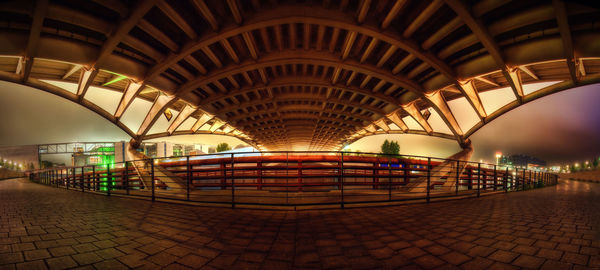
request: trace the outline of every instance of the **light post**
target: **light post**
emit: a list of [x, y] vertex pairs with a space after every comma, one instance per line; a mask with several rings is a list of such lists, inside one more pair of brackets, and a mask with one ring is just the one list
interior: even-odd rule
[[496, 158], [496, 165], [499, 165], [499, 161], [502, 156], [502, 153], [500, 152], [496, 152], [495, 156]]

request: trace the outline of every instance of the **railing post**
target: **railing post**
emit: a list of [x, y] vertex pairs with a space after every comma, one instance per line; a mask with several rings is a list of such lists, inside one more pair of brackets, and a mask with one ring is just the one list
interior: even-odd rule
[[106, 169], [107, 167], [106, 174], [106, 180], [107, 196], [110, 196], [111, 194], [111, 185], [112, 179], [110, 169], [110, 164], [106, 164]]
[[257, 190], [262, 190], [262, 175], [263, 171], [262, 166], [262, 161], [259, 161], [257, 164]]
[[192, 171], [191, 173], [190, 158], [191, 157], [187, 156], [186, 159], [187, 176], [186, 195], [186, 200], [190, 201], [190, 193], [191, 177]]
[[97, 182], [98, 180], [95, 169], [96, 166], [94, 164], [92, 167], [92, 171], [93, 183], [94, 191], [97, 191]]
[[221, 180], [221, 190], [226, 190], [226, 169], [225, 162], [222, 160], [221, 159], [220, 165], [222, 177]]
[[468, 190], [472, 190], [473, 188], [473, 178], [472, 173], [473, 175], [473, 169], [471, 168], [467, 168], [468, 170]]
[[478, 169], [477, 186], [477, 197], [480, 197], [480, 192], [481, 182], [480, 184], [481, 178], [481, 163], [478, 163]]
[[341, 208], [343, 208], [345, 207], [344, 203], [344, 152], [341, 152], [341, 163], [340, 167], [341, 183]]
[[150, 159], [151, 169], [151, 197], [153, 203], [155, 200], [155, 186], [154, 163], [154, 159]]
[[234, 157], [234, 153], [232, 153], [231, 156], [231, 188], [232, 204], [232, 208], [235, 208], [235, 185], [234, 168], [234, 164], [235, 162]]
[[532, 178], [532, 172], [533, 171], [529, 170], [529, 175], [528, 184], [528, 188], [531, 188], [532, 183], [533, 185], [534, 180]]
[[303, 172], [302, 165], [302, 160], [298, 160], [297, 163], [298, 168], [297, 169], [297, 182], [298, 186], [297, 191], [302, 191], [303, 189], [303, 181], [302, 170]]
[[460, 177], [461, 172], [460, 167], [460, 160], [457, 160], [456, 169], [456, 180], [455, 193], [457, 196], [459, 191]]
[[404, 161], [403, 164], [403, 169], [404, 181], [404, 185], [407, 185], [409, 182], [409, 166], [410, 166], [408, 162]]
[[497, 165], [494, 165], [494, 186], [493, 190], [496, 191], [497, 189]]
[[377, 163], [373, 163], [373, 167], [372, 171], [373, 177], [373, 189], [379, 189], [379, 178], [378, 176], [379, 172], [378, 167], [379, 169], [379, 162], [375, 162]]
[[80, 181], [81, 179], [80, 183], [81, 191], [84, 192], [84, 180], [85, 178], [84, 167], [81, 167], [81, 176]]
[[503, 181], [505, 193], [509, 192], [508, 191], [508, 187], [509, 171], [507, 166], [506, 169]]
[[129, 179], [129, 169], [127, 161], [125, 161], [124, 164], [123, 178], [124, 178], [126, 193], [126, 195], [128, 195], [130, 194]]
[[68, 190], [70, 185], [69, 170], [67, 167], [66, 172], [66, 189]]
[[391, 201], [392, 181], [392, 172], [391, 163], [391, 159], [392, 158], [388, 157], [388, 200]]
[[522, 184], [522, 191], [526, 190], [525, 189], [526, 173], [527, 173], [526, 169], [523, 169]]
[[427, 179], [426, 196], [426, 200], [428, 204], [430, 201], [430, 194], [431, 176], [431, 159], [429, 156], [427, 162]]

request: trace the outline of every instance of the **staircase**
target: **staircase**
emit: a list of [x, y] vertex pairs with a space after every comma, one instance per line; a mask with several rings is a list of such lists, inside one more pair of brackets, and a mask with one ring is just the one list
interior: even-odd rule
[[[127, 144], [127, 149], [126, 154], [128, 160], [133, 160], [131, 163], [142, 181], [145, 189], [151, 189], [152, 184], [151, 171], [151, 159], [142, 153], [139, 152], [129, 144]], [[175, 175], [166, 169], [155, 163], [154, 168], [154, 180], [158, 180], [164, 183], [168, 189], [165, 190], [174, 192], [186, 190], [186, 181]]]
[[[462, 174], [467, 165], [467, 161], [469, 161], [473, 153], [473, 149], [471, 145], [469, 145], [461, 151], [447, 158], [448, 159], [441, 164], [431, 169], [430, 174], [430, 182], [444, 182], [442, 189], [444, 191], [451, 191], [455, 189], [457, 180], [457, 171], [459, 171], [458, 175]], [[424, 192], [427, 187], [427, 177], [420, 177], [406, 185], [405, 189], [410, 192]], [[461, 161], [460, 166], [457, 167], [457, 160]]]

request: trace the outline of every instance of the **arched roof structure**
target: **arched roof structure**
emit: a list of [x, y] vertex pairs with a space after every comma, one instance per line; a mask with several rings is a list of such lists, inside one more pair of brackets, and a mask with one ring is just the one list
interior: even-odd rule
[[[479, 128], [505, 112], [532, 100], [562, 90], [600, 81], [600, 8], [584, 1], [435, 0], [431, 1], [401, 0], [284, 1], [272, 0], [192, 0], [170, 1], [97, 0], [89, 1], [62, 0], [0, 2], [0, 79], [24, 84], [53, 93], [93, 110], [120, 127], [137, 140], [179, 134], [212, 133], [236, 136], [262, 149], [293, 149], [330, 150], [368, 135], [403, 132], [451, 138], [462, 143]], [[144, 115], [134, 124], [127, 124], [124, 118], [137, 99], [150, 102]], [[108, 108], [98, 97], [116, 96]], [[173, 114], [161, 130], [154, 127], [169, 114]], [[472, 119], [467, 122], [456, 117], [469, 111]], [[493, 106], [483, 98], [497, 102], [500, 95], [507, 101]], [[526, 89], [530, 83], [539, 83], [536, 89]]]

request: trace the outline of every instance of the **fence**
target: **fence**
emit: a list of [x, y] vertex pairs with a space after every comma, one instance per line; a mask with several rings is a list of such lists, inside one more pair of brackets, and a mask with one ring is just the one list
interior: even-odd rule
[[459, 196], [480, 196], [487, 193], [516, 191], [557, 184], [557, 175], [545, 172], [497, 166], [490, 164], [416, 156], [388, 156], [372, 153], [326, 152], [254, 152], [250, 153], [234, 153], [137, 160], [103, 166], [66, 167], [34, 171], [29, 175], [32, 181], [52, 186], [90, 192], [156, 199], [178, 200], [235, 206], [246, 205], [292, 206], [337, 205], [344, 207], [351, 204], [384, 203], [412, 200], [429, 200]]

